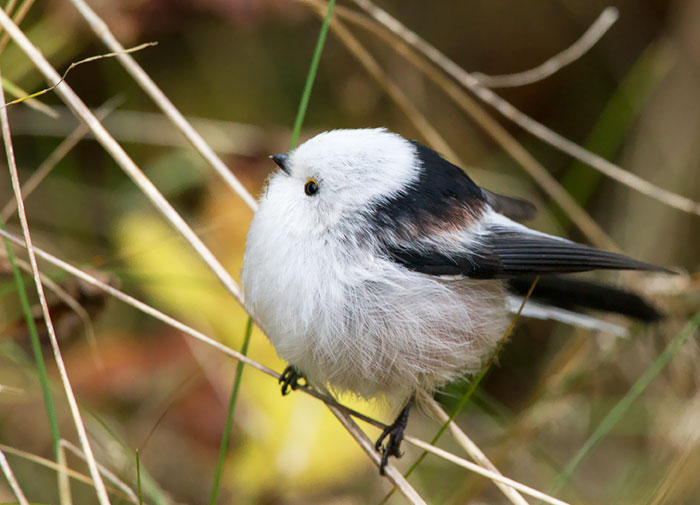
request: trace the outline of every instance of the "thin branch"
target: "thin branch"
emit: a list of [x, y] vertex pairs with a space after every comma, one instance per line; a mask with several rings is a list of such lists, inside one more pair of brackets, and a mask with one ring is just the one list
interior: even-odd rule
[[523, 113], [489, 89], [480, 84], [478, 80], [417, 34], [402, 24], [395, 18], [377, 6], [370, 0], [352, 0], [380, 23], [426, 57], [480, 99], [508, 119], [543, 141], [596, 169], [605, 175], [647, 196], [679, 210], [700, 216], [700, 203], [657, 186], [595, 154], [557, 133]]
[[[381, 463], [381, 457], [374, 447], [374, 445], [363, 431], [343, 412], [336, 407], [328, 405], [330, 410], [353, 437], [378, 468]], [[393, 464], [388, 463], [385, 468], [385, 475], [394, 485], [399, 491], [410, 503], [420, 505], [425, 505], [425, 501], [406, 480]]]
[[406, 435], [404, 440], [424, 450], [462, 467], [489, 478], [490, 479], [502, 483], [523, 493], [553, 505], [568, 505], [567, 503], [536, 490], [516, 481], [485, 469], [473, 463], [458, 457], [444, 450], [431, 445], [413, 437]]
[[17, 499], [20, 505], [29, 505], [29, 503], [25, 496], [14, 475], [11, 468], [8, 463], [4, 453], [0, 448], [0, 465], [13, 493]]
[[[80, 441], [87, 458], [87, 462], [93, 479], [100, 505], [109, 505], [109, 499], [88, 440], [87, 434], [75, 399], [62, 356], [44, 292], [34, 252], [32, 246], [32, 241], [22, 199], [20, 184], [15, 160], [5, 100], [3, 90], [0, 86], [0, 120], [5, 147], [12, 183], [13, 191], [18, 204], [18, 213], [35, 285], [58, 370]], [[4, 17], [9, 20], [4, 12], [0, 9], [0, 18]]]
[[82, 0], [70, 0], [74, 6], [87, 22], [95, 34], [113, 51], [119, 53], [117, 57], [127, 71], [141, 87], [171, 120], [192, 145], [217, 173], [252, 210], [257, 209], [257, 202], [210, 147], [148, 75], [130, 55], [123, 53], [124, 48], [114, 36], [105, 22]]
[[534, 68], [521, 72], [511, 74], [490, 76], [479, 72], [473, 72], [471, 75], [478, 80], [481, 85], [490, 88], [501, 88], [523, 86], [543, 80], [580, 58], [594, 46], [618, 19], [619, 11], [613, 7], [606, 7], [596, 20], [581, 37], [566, 49]]
[[[0, 23], [22, 50], [44, 75], [49, 83], [56, 85], [55, 90], [60, 97], [89, 128], [105, 149], [170, 223], [185, 239], [214, 273], [224, 286], [241, 305], [245, 307], [241, 290], [231, 276], [201, 240], [122, 148], [107, 131], [90, 110], [66, 82], [61, 80], [57, 72], [36, 48], [2, 10], [0, 10]], [[117, 58], [128, 56], [120, 53]]]

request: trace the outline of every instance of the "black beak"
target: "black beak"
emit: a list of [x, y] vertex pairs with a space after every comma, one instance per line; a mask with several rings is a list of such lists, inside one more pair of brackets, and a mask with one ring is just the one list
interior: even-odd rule
[[283, 171], [289, 175], [290, 173], [288, 165], [289, 156], [285, 154], [275, 154], [270, 157], [278, 167], [280, 167]]

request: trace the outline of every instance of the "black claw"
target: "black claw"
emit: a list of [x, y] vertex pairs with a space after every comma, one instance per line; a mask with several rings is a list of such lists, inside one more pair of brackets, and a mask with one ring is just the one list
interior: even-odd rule
[[299, 381], [303, 380], [305, 384], [305, 378], [301, 372], [293, 366], [289, 364], [282, 373], [279, 378], [278, 383], [282, 385], [281, 390], [282, 395], [287, 395], [290, 389], [295, 391], [299, 385]]
[[[404, 437], [404, 432], [406, 428], [409, 416], [410, 408], [415, 398], [412, 397], [393, 423], [385, 428], [380, 436], [375, 443], [375, 447], [382, 455], [379, 472], [382, 476], [385, 475], [385, 468], [388, 462], [389, 457], [393, 456], [399, 459], [402, 455], [400, 449], [401, 443]], [[383, 445], [384, 440], [388, 437], [386, 445]]]

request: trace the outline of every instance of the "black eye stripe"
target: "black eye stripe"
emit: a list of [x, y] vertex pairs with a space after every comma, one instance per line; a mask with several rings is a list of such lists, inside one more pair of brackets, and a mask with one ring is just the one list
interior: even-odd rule
[[318, 184], [315, 179], [308, 179], [305, 184], [304, 189], [304, 191], [307, 196], [311, 196], [317, 193], [319, 189]]

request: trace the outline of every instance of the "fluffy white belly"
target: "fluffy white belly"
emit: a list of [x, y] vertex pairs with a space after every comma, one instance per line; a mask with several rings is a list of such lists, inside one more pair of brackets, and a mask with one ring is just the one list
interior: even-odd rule
[[305, 243], [303, 255], [285, 249], [285, 240], [276, 248], [257, 248], [249, 236], [243, 276], [247, 302], [267, 333], [280, 356], [299, 369], [312, 384], [324, 384], [337, 391], [349, 391], [365, 397], [383, 396], [399, 399], [421, 390], [429, 392], [463, 374], [475, 372], [503, 334], [505, 323], [503, 286], [500, 281], [446, 280], [410, 271], [392, 262], [368, 255], [362, 260], [356, 255], [329, 258], [323, 244]]

